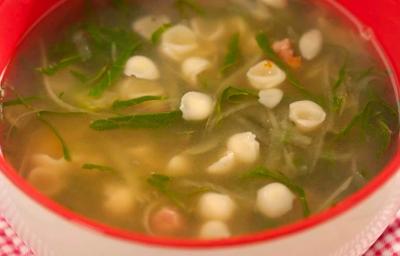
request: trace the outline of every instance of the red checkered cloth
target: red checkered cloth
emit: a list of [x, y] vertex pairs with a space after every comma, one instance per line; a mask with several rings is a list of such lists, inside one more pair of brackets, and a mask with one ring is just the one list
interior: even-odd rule
[[[398, 217], [394, 223], [388, 227], [384, 234], [380, 237], [364, 256], [400, 256], [400, 213]], [[34, 256], [34, 253], [20, 240], [15, 232], [11, 228], [5, 219], [0, 215], [0, 256]]]
[[0, 217], [0, 256], [34, 256], [34, 254], [29, 249], [11, 228], [5, 219], [1, 216]]

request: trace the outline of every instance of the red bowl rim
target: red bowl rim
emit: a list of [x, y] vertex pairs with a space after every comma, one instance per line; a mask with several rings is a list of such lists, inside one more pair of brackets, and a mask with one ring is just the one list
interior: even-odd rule
[[[334, 219], [345, 213], [365, 200], [386, 183], [389, 179], [395, 175], [400, 165], [400, 137], [396, 138], [396, 151], [393, 157], [379, 174], [363, 188], [345, 199], [330, 209], [294, 223], [277, 228], [260, 232], [219, 240], [172, 239], [172, 238], [155, 237], [111, 227], [93, 220], [71, 211], [41, 194], [21, 177], [5, 159], [1, 154], [0, 159], [0, 170], [10, 181], [30, 199], [36, 202], [45, 209], [63, 219], [79, 226], [85, 227], [94, 232], [106, 235], [113, 238], [150, 245], [165, 247], [206, 249], [216, 247], [238, 246], [270, 241], [280, 238], [286, 238], [291, 235], [305, 231]], [[327, 0], [325, 1], [347, 17], [360, 30], [364, 27], [360, 21], [341, 5], [334, 0]], [[374, 40], [374, 45], [379, 54], [385, 62], [387, 67], [393, 69], [388, 57], [383, 51], [383, 47], [379, 44], [377, 40]], [[397, 75], [393, 74], [391, 78], [394, 86], [398, 89], [399, 85]], [[46, 14], [50, 12], [62, 4], [63, 0], [59, 5], [54, 6]], [[4, 71], [0, 75], [0, 82]]]

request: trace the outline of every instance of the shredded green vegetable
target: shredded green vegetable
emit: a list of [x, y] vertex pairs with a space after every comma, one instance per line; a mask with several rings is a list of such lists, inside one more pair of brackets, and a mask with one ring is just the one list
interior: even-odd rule
[[72, 55], [74, 56], [67, 57], [57, 62], [51, 64], [45, 67], [38, 68], [37, 70], [43, 74], [48, 76], [52, 76], [62, 69], [63, 69], [73, 64], [81, 61], [81, 57], [78, 55]]
[[134, 129], [147, 128], [151, 129], [165, 127], [170, 125], [180, 120], [181, 120], [182, 115], [181, 111], [173, 111], [171, 112], [158, 113], [146, 114], [142, 114], [127, 116], [116, 117], [107, 119], [96, 120], [91, 123], [90, 128], [99, 131], [111, 130], [121, 128], [127, 128]]
[[92, 170], [97, 170], [103, 172], [113, 172], [115, 171], [112, 167], [106, 166], [95, 164], [90, 163], [86, 163], [84, 164], [83, 164], [81, 168], [83, 169]]
[[222, 111], [224, 105], [230, 103], [239, 103], [248, 100], [256, 100], [258, 99], [258, 95], [256, 91], [250, 89], [234, 87], [235, 86], [230, 86], [226, 88], [225, 88], [220, 95], [217, 100], [215, 107], [214, 114], [210, 118], [215, 120], [217, 123], [222, 120], [221, 119], [221, 115]]
[[90, 90], [89, 95], [93, 97], [99, 97], [103, 94], [105, 90], [111, 86], [120, 78], [124, 68], [126, 62], [139, 47], [141, 43], [135, 43], [137, 44], [132, 44], [125, 48], [110, 67], [108, 67], [106, 71], [100, 79], [96, 83], [92, 89]]
[[157, 189], [160, 193], [164, 195], [168, 198], [181, 209], [185, 209], [185, 207], [183, 203], [179, 197], [178, 199], [178, 194], [170, 188], [170, 184], [172, 180], [173, 179], [168, 176], [162, 175], [154, 173], [147, 180], [148, 184]]
[[362, 111], [362, 112], [353, 117], [346, 127], [341, 130], [337, 135], [337, 138], [343, 138], [347, 136], [355, 127], [360, 127], [364, 135], [368, 137], [373, 138], [378, 141], [380, 146], [378, 152], [379, 156], [386, 151], [390, 144], [392, 135], [398, 126], [398, 118], [395, 110], [394, 110], [384, 102], [381, 100], [373, 100], [368, 102]]
[[114, 110], [118, 110], [140, 104], [145, 102], [152, 101], [157, 101], [166, 99], [166, 97], [162, 96], [143, 96], [141, 97], [135, 98], [123, 101], [119, 100], [114, 101], [112, 108]]
[[239, 44], [240, 40], [240, 35], [236, 32], [231, 38], [228, 45], [228, 49], [226, 54], [224, 58], [223, 64], [221, 69], [221, 73], [222, 75], [226, 75], [235, 67], [239, 64], [241, 56]]
[[348, 58], [347, 55], [343, 64], [339, 70], [338, 77], [333, 86], [333, 91], [335, 92], [339, 87], [343, 85], [348, 75], [347, 67], [348, 65]]
[[30, 102], [33, 101], [38, 100], [41, 98], [37, 96], [30, 96], [28, 97], [18, 98], [6, 101], [5, 101], [1, 103], [3, 107], [8, 107], [18, 105], [25, 105], [26, 102]]
[[36, 115], [37, 119], [47, 126], [57, 138], [62, 148], [63, 154], [63, 156], [66, 161], [70, 161], [72, 160], [70, 151], [65, 141], [59, 132], [50, 122], [43, 118], [43, 113], [41, 112], [37, 112]]
[[175, 2], [175, 6], [178, 10], [181, 15], [183, 16], [187, 16], [187, 14], [191, 11], [199, 15], [204, 15], [206, 12], [204, 8], [195, 0], [176, 0]]
[[154, 31], [151, 37], [151, 42], [155, 45], [159, 43], [161, 39], [163, 33], [169, 29], [172, 25], [171, 23], [167, 23], [162, 25], [155, 31]]
[[85, 83], [89, 81], [89, 78], [84, 74], [75, 70], [70, 70], [70, 74], [76, 78], [79, 82], [84, 83]]

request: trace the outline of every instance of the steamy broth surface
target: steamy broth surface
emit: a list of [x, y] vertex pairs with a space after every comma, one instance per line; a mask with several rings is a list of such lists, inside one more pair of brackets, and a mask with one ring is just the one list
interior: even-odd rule
[[326, 10], [303, 1], [266, 0], [262, 1], [231, 0], [211, 1], [178, 0], [174, 1], [115, 1], [88, 1], [84, 4], [72, 1], [43, 21], [26, 39], [9, 69], [3, 85], [5, 95], [2, 105], [3, 123], [6, 127], [3, 140], [3, 151], [6, 157], [27, 181], [44, 194], [72, 211], [118, 228], [159, 236], [211, 239], [218, 239], [270, 229], [294, 222], [329, 208], [361, 188], [379, 172], [392, 155], [398, 130], [398, 115], [390, 75], [374, 52], [368, 38], [364, 38]]

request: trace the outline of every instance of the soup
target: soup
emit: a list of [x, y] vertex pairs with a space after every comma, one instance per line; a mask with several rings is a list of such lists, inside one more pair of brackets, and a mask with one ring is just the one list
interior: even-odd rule
[[394, 138], [398, 131], [398, 117], [390, 75], [370, 45], [370, 36], [357, 33], [328, 11], [307, 1], [264, 0], [260, 1], [233, 0], [209, 1], [179, 0], [175, 1], [87, 1], [83, 4], [71, 1], [44, 20], [25, 40], [9, 69], [3, 85], [5, 95], [2, 105], [4, 133], [2, 146], [5, 157], [25, 179], [42, 193], [74, 212], [111, 226], [148, 235], [202, 239], [219, 239], [270, 229], [291, 223], [327, 209], [361, 188], [380, 171], [393, 153]]

